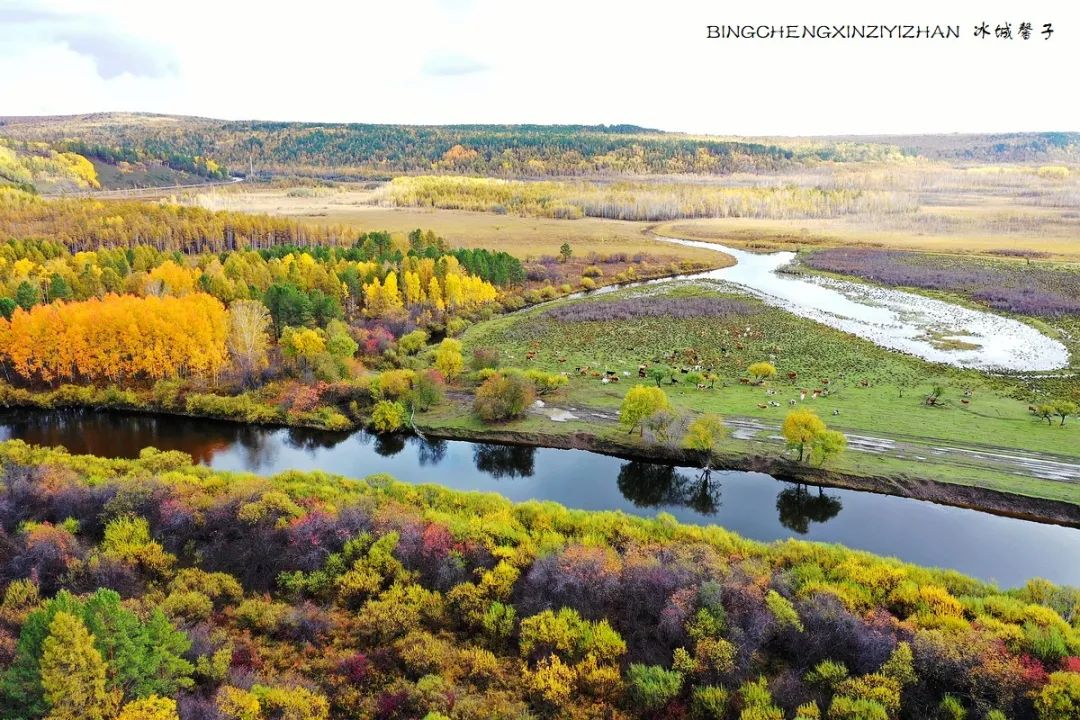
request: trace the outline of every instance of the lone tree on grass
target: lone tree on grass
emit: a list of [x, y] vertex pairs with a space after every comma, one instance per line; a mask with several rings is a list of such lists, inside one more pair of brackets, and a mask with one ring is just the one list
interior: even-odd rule
[[754, 384], [759, 385], [766, 380], [776, 376], [777, 370], [773, 363], [762, 361], [751, 364], [746, 370], [753, 380]]
[[1078, 410], [1077, 404], [1071, 401], [1059, 400], [1038, 405], [1033, 411], [1036, 416], [1046, 420], [1050, 427], [1053, 423], [1053, 418], [1060, 417], [1060, 426], [1064, 425], [1066, 419], [1069, 415], [1076, 414]]
[[620, 408], [619, 420], [622, 425], [628, 427], [628, 434], [632, 433], [634, 429], [640, 429], [640, 435], [644, 434], [644, 420], [658, 411], [670, 408], [670, 402], [662, 389], [639, 384], [630, 389], [626, 394]]
[[703, 467], [703, 477], [707, 477], [711, 472], [711, 459], [720, 441], [729, 435], [729, 430], [719, 415], [707, 413], [699, 416], [690, 423], [683, 441], [685, 447], [700, 454]]
[[841, 432], [829, 430], [824, 423], [813, 411], [804, 409], [791, 412], [786, 416], [782, 428], [782, 433], [788, 443], [789, 448], [798, 451], [798, 461], [801, 462], [808, 456], [820, 465], [846, 448], [846, 438]]

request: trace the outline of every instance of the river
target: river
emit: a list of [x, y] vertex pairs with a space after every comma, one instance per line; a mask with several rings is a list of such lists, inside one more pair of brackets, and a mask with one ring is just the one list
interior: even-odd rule
[[761, 542], [793, 537], [840, 544], [925, 565], [950, 568], [1006, 586], [1016, 586], [1037, 575], [1064, 584], [1080, 585], [1080, 530], [903, 498], [855, 491], [797, 486], [757, 472], [715, 471], [705, 480], [696, 469], [632, 461], [584, 451], [447, 441], [427, 441], [411, 436], [373, 436], [364, 432], [344, 433], [261, 427], [177, 417], [83, 411], [9, 411], [0, 414], [0, 439], [18, 438], [34, 444], [63, 446], [73, 452], [112, 457], [135, 457], [146, 446], [189, 452], [197, 461], [215, 469], [272, 474], [287, 470], [320, 470], [358, 478], [383, 471], [409, 483], [435, 483], [457, 489], [499, 493], [513, 501], [548, 500], [583, 510], [619, 510], [644, 517], [665, 511], [685, 523], [716, 524]]
[[853, 334], [886, 348], [903, 352], [934, 362], [992, 371], [1049, 371], [1069, 366], [1069, 353], [1064, 345], [1022, 322], [993, 313], [964, 307], [913, 293], [849, 281], [815, 276], [783, 274], [777, 271], [795, 259], [794, 252], [753, 253], [713, 243], [661, 237], [661, 241], [726, 253], [738, 261], [733, 266], [688, 276], [687, 279], [711, 279], [729, 281], [749, 290], [767, 302], [790, 312]]

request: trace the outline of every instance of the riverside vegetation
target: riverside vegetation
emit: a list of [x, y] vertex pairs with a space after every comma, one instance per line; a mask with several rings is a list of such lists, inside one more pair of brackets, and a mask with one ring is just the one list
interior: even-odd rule
[[1080, 594], [1039, 581], [1008, 593], [954, 573], [928, 570], [835, 547], [791, 540], [762, 546], [715, 527], [695, 527], [610, 513], [571, 511], [551, 503], [512, 504], [495, 496], [400, 484], [385, 475], [354, 481], [317, 473], [288, 473], [271, 478], [212, 472], [178, 452], [145, 451], [137, 460], [108, 460], [8, 442], [0, 444], [0, 553], [5, 591], [0, 606], [0, 701], [8, 718], [247, 718], [592, 718], [871, 719], [949, 717], [1071, 720], [1080, 704]]
[[[1075, 221], [1077, 136], [1064, 133], [992, 137], [850, 141], [694, 138], [631, 127], [326, 126], [111, 115], [56, 119], [5, 119], [1, 133], [0, 217], [0, 405], [117, 408], [266, 423], [560, 443], [586, 442], [634, 456], [687, 459], [708, 479], [716, 467], [752, 457], [801, 477], [901, 486], [914, 478], [993, 494], [1002, 510], [1038, 498], [1075, 513], [1078, 485], [1059, 478], [858, 450], [855, 437], [1075, 458], [1079, 388], [1071, 373], [993, 375], [926, 363], [777, 309], [729, 284], [667, 283], [592, 294], [593, 289], [704, 269], [701, 255], [675, 253], [643, 233], [647, 222], [667, 221], [657, 232], [802, 253], [794, 271], [853, 275], [1011, 314], [1076, 347]], [[217, 720], [646, 718], [652, 720], [1073, 720], [1080, 715], [1080, 593], [1036, 579], [1012, 590], [835, 546], [791, 541], [762, 545], [721, 529], [504, 499], [374, 476], [359, 480], [293, 471], [270, 478], [210, 471], [180, 453], [147, 449], [134, 461], [102, 458], [0, 442], [0, 716], [28, 720]], [[300, 175], [296, 199], [336, 199], [322, 175], [392, 178], [351, 210], [286, 217], [242, 211], [262, 190], [249, 184], [155, 202], [36, 195], [125, 185], [222, 181], [232, 169], [251, 176]], [[364, 216], [395, 219], [395, 233], [361, 225]], [[206, 197], [234, 199], [228, 211], [202, 207]]]

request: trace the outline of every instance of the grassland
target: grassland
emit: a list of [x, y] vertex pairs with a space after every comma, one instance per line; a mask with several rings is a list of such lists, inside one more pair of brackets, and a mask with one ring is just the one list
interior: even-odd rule
[[[657, 365], [673, 371], [663, 385], [673, 404], [686, 409], [760, 421], [765, 426], [776, 427], [792, 406], [811, 407], [833, 426], [850, 434], [865, 433], [902, 442], [913, 440], [928, 447], [921, 459], [849, 452], [837, 468], [862, 475], [903, 474], [1080, 502], [1080, 486], [938, 464], [928, 449], [935, 444], [981, 445], [1075, 457], [1080, 446], [1080, 426], [1070, 419], [1063, 428], [1034, 418], [1028, 411], [1026, 395], [1032, 390], [1020, 381], [930, 363], [879, 348], [873, 344], [739, 295], [735, 288], [686, 283], [621, 291], [601, 299], [570, 301], [488, 321], [470, 328], [463, 337], [467, 348], [500, 347], [504, 364], [570, 372], [570, 383], [559, 406], [593, 409], [613, 416], [627, 388], [638, 381], [639, 365]], [[643, 307], [663, 299], [697, 302], [710, 296], [736, 300], [735, 311], [715, 316], [648, 316], [577, 320], [559, 309], [592, 306], [588, 318], [600, 307], [617, 305], [623, 299], [642, 298]], [[747, 365], [758, 360], [771, 360], [779, 370], [778, 378], [761, 387], [741, 384]], [[719, 378], [714, 388], [699, 389], [696, 382], [687, 382], [681, 369], [695, 365], [713, 369]], [[595, 416], [579, 412], [580, 422], [566, 423], [562, 432], [569, 433], [596, 425]], [[618, 374], [621, 382], [604, 384], [596, 376], [578, 374], [577, 367]], [[930, 407], [923, 401], [935, 385], [944, 388], [945, 407]], [[814, 399], [812, 390], [828, 388], [829, 395]], [[739, 440], [730, 440], [732, 453], [739, 453]], [[526, 362], [527, 352], [536, 352], [534, 359]], [[800, 401], [802, 388], [812, 391]], [[607, 426], [602, 432], [623, 432]]]
[[213, 209], [225, 209], [285, 216], [314, 224], [348, 225], [363, 230], [385, 230], [397, 234], [404, 234], [418, 227], [432, 230], [444, 237], [455, 247], [484, 248], [509, 252], [524, 259], [546, 255], [557, 256], [562, 243], [570, 243], [576, 255], [621, 253], [662, 255], [720, 266], [724, 266], [723, 257], [705, 250], [675, 247], [660, 243], [648, 236], [646, 223], [590, 218], [570, 221], [548, 218], [536, 218], [471, 211], [381, 207], [372, 203], [376, 201], [376, 190], [368, 185], [347, 184], [330, 187], [274, 187], [246, 186], [186, 194], [181, 200]]

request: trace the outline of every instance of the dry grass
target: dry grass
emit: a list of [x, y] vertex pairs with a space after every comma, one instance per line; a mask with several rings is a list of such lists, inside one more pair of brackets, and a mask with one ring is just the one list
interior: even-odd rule
[[721, 265], [723, 258], [710, 251], [678, 247], [658, 242], [647, 234], [648, 223], [588, 218], [573, 220], [534, 218], [466, 211], [405, 208], [386, 208], [369, 205], [374, 191], [360, 186], [346, 185], [312, 192], [278, 188], [268, 189], [228, 188], [224, 190], [194, 193], [181, 199], [209, 208], [281, 215], [314, 223], [345, 224], [367, 231], [382, 230], [403, 234], [416, 228], [431, 229], [458, 247], [481, 247], [509, 252], [522, 258], [557, 255], [562, 244], [569, 243], [576, 255], [622, 253], [644, 253]]
[[1020, 250], [1044, 253], [1063, 260], [1080, 261], [1080, 234], [1060, 232], [997, 233], [987, 232], [918, 232], [872, 228], [853, 223], [844, 223], [833, 220], [769, 220], [729, 218], [675, 221], [656, 226], [653, 231], [659, 235], [722, 243], [754, 250], [792, 250], [808, 247], [843, 246], [848, 245], [934, 252], [993, 254], [1000, 252]]

